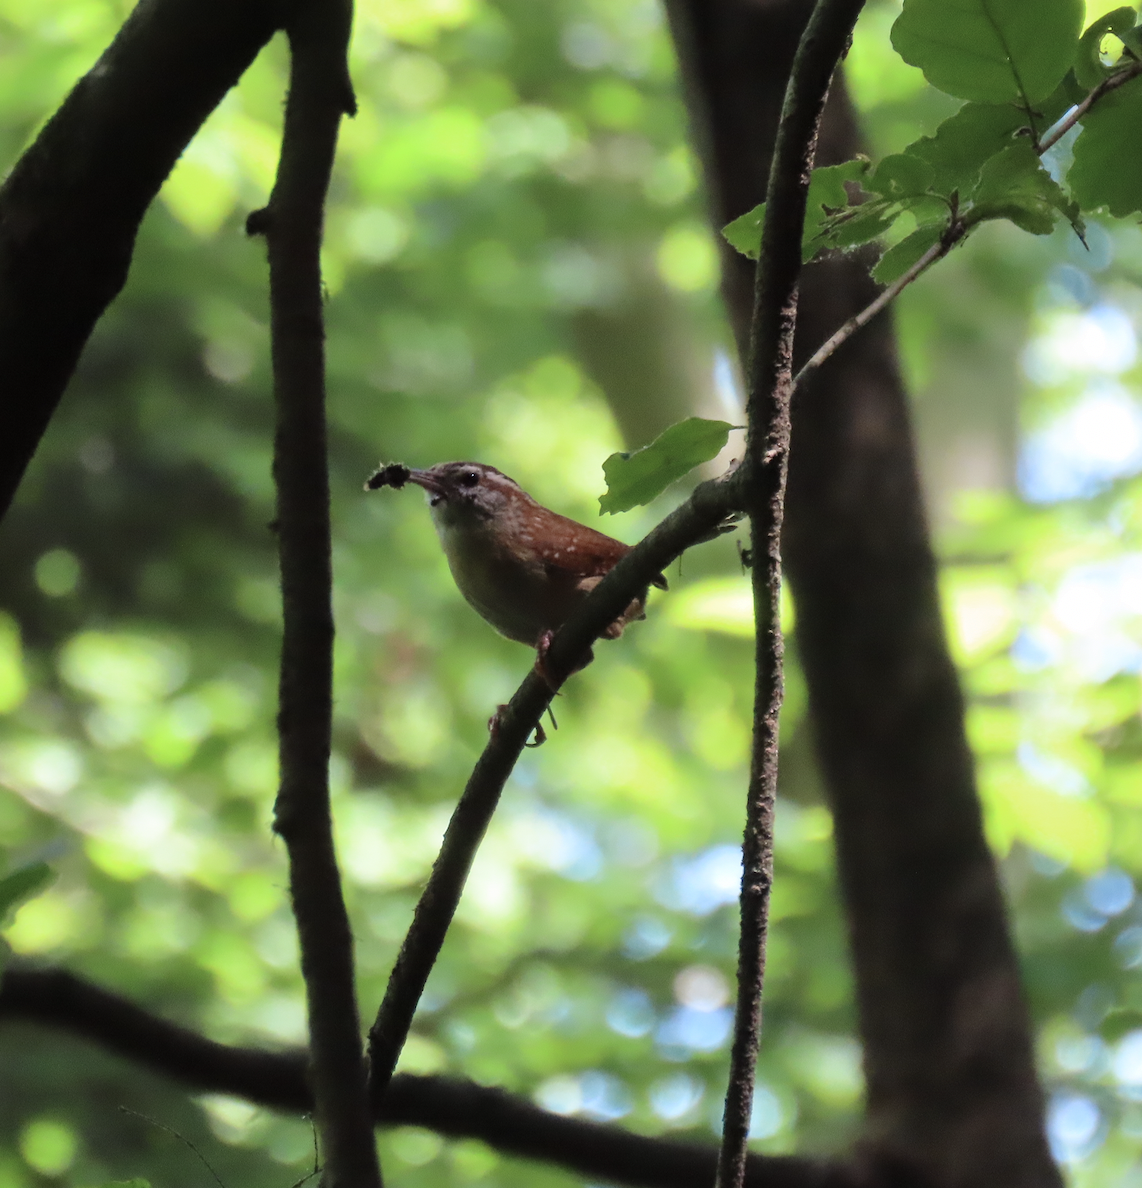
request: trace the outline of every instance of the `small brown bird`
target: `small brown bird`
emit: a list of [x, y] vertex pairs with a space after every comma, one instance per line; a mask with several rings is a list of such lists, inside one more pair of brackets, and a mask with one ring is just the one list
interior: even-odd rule
[[[467, 601], [503, 636], [536, 648], [538, 673], [554, 687], [544, 659], [554, 633], [631, 546], [543, 507], [510, 478], [490, 465], [460, 461], [441, 463], [421, 471], [393, 463], [377, 471], [365, 484], [368, 491], [411, 482], [425, 489], [434, 523], [456, 584]], [[602, 635], [616, 640], [629, 622], [645, 618], [644, 607], [647, 590], [643, 590]], [[658, 574], [652, 584], [665, 589], [667, 580]], [[589, 650], [577, 669], [590, 662], [594, 654]]]

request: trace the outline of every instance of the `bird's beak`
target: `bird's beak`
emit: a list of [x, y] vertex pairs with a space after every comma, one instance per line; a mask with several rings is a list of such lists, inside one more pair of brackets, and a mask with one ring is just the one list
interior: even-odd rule
[[433, 507], [441, 500], [447, 498], [447, 490], [437, 477], [427, 470], [410, 469], [406, 480], [422, 487], [430, 496], [430, 503]]

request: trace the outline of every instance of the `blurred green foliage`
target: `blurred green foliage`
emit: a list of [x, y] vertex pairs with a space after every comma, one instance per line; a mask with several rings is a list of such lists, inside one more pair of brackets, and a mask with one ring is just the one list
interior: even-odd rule
[[[548, 506], [593, 523], [607, 455], [639, 447], [688, 412], [741, 422], [707, 230], [666, 28], [650, 0], [361, 0], [352, 58], [362, 111], [344, 130], [326, 245], [338, 640], [334, 801], [366, 1016], [372, 1014], [455, 797], [485, 738], [487, 718], [532, 663], [527, 651], [495, 636], [459, 598], [417, 494], [360, 491], [378, 458], [418, 464], [472, 456], [503, 468]], [[273, 546], [267, 313], [262, 248], [242, 236], [244, 214], [265, 201], [275, 164], [286, 57], [275, 42], [194, 140], [144, 225], [128, 288], [102, 322], [0, 535], [0, 846], [10, 870], [47, 858], [59, 881], [23, 907], [2, 935], [17, 956], [71, 967], [223, 1040], [282, 1044], [303, 1038], [303, 1004], [282, 851], [268, 830], [275, 785], [274, 690], [279, 611]], [[1142, 1184], [1142, 916], [1132, 881], [1142, 870], [1142, 621], [1142, 454], [1135, 341], [1142, 243], [1138, 229], [1092, 224], [1087, 252], [1063, 231], [1039, 241], [990, 227], [906, 295], [898, 317], [943, 548], [949, 628], [967, 688], [990, 839], [1002, 857], [1052, 1098], [1051, 1138], [1081, 1185]], [[751, 675], [749, 593], [732, 540], [695, 549], [641, 623], [568, 685], [550, 743], [521, 761], [483, 849], [400, 1067], [500, 1084], [554, 1110], [713, 1140], [724, 1090]], [[166, 1187], [202, 1183], [202, 1167], [177, 1139], [116, 1107], [126, 1105], [194, 1140], [229, 1182], [285, 1188], [312, 1165], [310, 1126], [219, 1096], [194, 1100], [74, 1040], [7, 1024], [0, 1034], [0, 1188], [145, 1177]], [[760, 1151], [841, 1148], [860, 1120], [860, 1061], [826, 810], [811, 756], [803, 678], [792, 668], [786, 701], [765, 1035], [754, 1128]], [[0, 146], [10, 163], [113, 33], [130, 6], [118, 0], [0, 0]], [[864, 15], [846, 69], [876, 157], [930, 133], [956, 106], [892, 53], [887, 32], [899, 9], [882, 3]], [[406, 1185], [568, 1183], [564, 1173], [505, 1160], [484, 1147], [404, 1127], [379, 1139], [389, 1180]], [[677, 495], [607, 523], [633, 541]]]

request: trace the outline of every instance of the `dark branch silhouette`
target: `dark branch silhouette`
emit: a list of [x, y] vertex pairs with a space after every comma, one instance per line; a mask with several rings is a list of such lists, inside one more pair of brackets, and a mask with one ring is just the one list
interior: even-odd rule
[[[796, 642], [809, 687], [811, 719], [834, 822], [840, 881], [851, 941], [867, 1089], [866, 1156], [911, 1169], [916, 1178], [968, 1188], [1055, 1188], [1061, 1180], [1046, 1143], [1031, 1033], [994, 860], [984, 838], [957, 676], [947, 650], [905, 392], [898, 370], [890, 318], [881, 315], [842, 347], [796, 395], [783, 550], [798, 617]], [[811, 6], [806, 0], [670, 0], [668, 9], [717, 228], [763, 201], [785, 73]], [[808, 358], [838, 327], [878, 295], [860, 254], [812, 263], [802, 275], [794, 365]], [[848, 160], [863, 148], [843, 86], [833, 85], [817, 151], [820, 165]], [[752, 308], [753, 265], [723, 244], [723, 292], [739, 346], [744, 352]]]
[[274, 456], [283, 616], [278, 722], [281, 781], [274, 812], [274, 829], [285, 841], [289, 862], [291, 903], [297, 923], [308, 1008], [310, 1068], [323, 1163], [323, 1182], [331, 1188], [379, 1188], [380, 1178], [369, 1103], [354, 980], [353, 941], [334, 849], [328, 774], [332, 731], [333, 637], [331, 534], [326, 446], [324, 328], [320, 255], [325, 200], [342, 116], [355, 108], [348, 77], [347, 54], [352, 11], [350, 0], [310, 0], [296, 8], [289, 25], [291, 68], [279, 170], [268, 207], [250, 221], [268, 239], [273, 373], [277, 415]]
[[[517, 1096], [455, 1078], [395, 1075], [375, 1115], [381, 1126], [419, 1125], [449, 1137], [478, 1139], [506, 1155], [557, 1164], [581, 1175], [638, 1188], [710, 1188], [716, 1163], [716, 1147], [630, 1134], [620, 1128], [552, 1114]], [[65, 971], [9, 968], [0, 982], [0, 1021], [26, 1021], [75, 1035], [194, 1090], [233, 1094], [265, 1107], [294, 1114], [309, 1113], [314, 1105], [306, 1074], [307, 1055], [300, 1049], [273, 1052], [221, 1044], [150, 1013], [133, 1002]], [[759, 1188], [869, 1188], [854, 1168], [836, 1161], [752, 1155], [748, 1163], [747, 1185]]]
[[801, 265], [801, 238], [819, 125], [833, 72], [846, 46], [864, 0], [818, 0], [795, 54], [782, 107], [767, 190], [766, 216], [757, 264], [747, 377], [747, 462], [744, 479], [751, 524], [756, 667], [751, 762], [743, 846], [737, 1002], [717, 1180], [718, 1188], [740, 1188], [744, 1177], [760, 1036], [769, 903], [773, 876], [773, 839], [777, 789], [779, 719], [783, 696], [783, 639], [780, 620], [781, 542], [790, 447], [790, 410], [793, 346]]
[[283, 22], [286, 4], [270, 0], [151, 0], [137, 6], [93, 69], [81, 79], [0, 188], [0, 370], [5, 398], [0, 404], [0, 517], [6, 512], [27, 465], [49, 423], [93, 327], [126, 280], [139, 224], [168, 174], [199, 127]]

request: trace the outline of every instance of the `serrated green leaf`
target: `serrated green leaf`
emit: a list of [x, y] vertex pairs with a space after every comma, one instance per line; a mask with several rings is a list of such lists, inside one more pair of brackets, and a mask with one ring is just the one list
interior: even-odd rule
[[612, 454], [602, 465], [609, 490], [599, 498], [600, 514], [621, 512], [648, 503], [675, 481], [703, 462], [711, 460], [723, 449], [734, 426], [724, 422], [691, 417], [668, 428], [648, 446], [633, 452]]
[[[949, 198], [954, 192], [965, 196], [977, 183], [980, 169], [987, 160], [1017, 142], [1021, 132], [1028, 135], [1032, 130], [1027, 113], [1015, 106], [967, 103], [960, 110], [940, 124], [933, 136], [921, 138], [907, 147], [903, 153], [919, 157], [929, 165], [933, 172], [931, 190]], [[1069, 72], [1064, 81], [1046, 101], [1038, 105], [1033, 117], [1035, 133], [1040, 135], [1076, 101], [1069, 83], [1073, 83], [1073, 75]]]
[[1028, 125], [1024, 113], [1009, 105], [991, 105], [967, 103], [954, 115], [941, 123], [932, 137], [924, 137], [907, 147], [904, 154], [916, 156], [926, 162], [932, 171], [932, 188], [948, 197], [955, 191], [965, 194], [977, 184], [980, 169], [988, 159], [1012, 144], [1015, 133]]
[[927, 193], [932, 183], [934, 172], [931, 165], [917, 155], [906, 153], [888, 155], [880, 162], [872, 176], [865, 184], [865, 188], [887, 199], [897, 201]]
[[1090, 211], [1106, 206], [1112, 216], [1121, 217], [1142, 210], [1142, 77], [1129, 82], [1101, 98], [1083, 118], [1081, 132], [1074, 144], [1074, 160], [1066, 178], [1081, 209]]
[[1073, 63], [1085, 10], [1082, 0], [905, 0], [903, 11], [891, 29], [892, 45], [907, 63], [920, 68], [932, 85], [947, 93], [977, 103], [1039, 104], [1055, 90]]
[[813, 170], [808, 191], [805, 222], [802, 240], [803, 252], [817, 236], [822, 225], [832, 212], [849, 207], [849, 196], [844, 184], [860, 180], [868, 171], [870, 164], [867, 158], [856, 158], [838, 165], [821, 167]]
[[872, 271], [872, 278], [880, 284], [887, 285], [893, 283], [918, 261], [928, 250], [938, 242], [946, 227], [946, 221], [921, 226], [896, 245], [886, 251]]
[[1124, 39], [1135, 28], [1137, 13], [1131, 7], [1120, 7], [1095, 20], [1082, 35], [1075, 57], [1074, 70], [1077, 81], [1083, 87], [1089, 90], [1099, 85], [1112, 71], [1102, 61], [1101, 53], [1103, 40], [1109, 33]]
[[900, 212], [898, 205], [878, 199], [866, 202], [825, 220], [817, 237], [806, 246], [803, 256], [807, 260], [824, 248], [848, 249], [868, 243], [883, 234], [892, 224]]
[[[811, 259], [817, 248], [809, 249], [818, 236], [821, 227], [833, 211], [847, 206], [849, 199], [844, 183], [858, 180], [867, 172], [870, 162], [865, 158], [857, 158], [838, 165], [820, 167], [812, 172], [807, 197], [806, 213], [802, 239], [804, 260]], [[725, 226], [722, 233], [731, 246], [753, 261], [758, 257], [765, 216], [764, 202]]]
[[36, 862], [19, 869], [0, 879], [0, 923], [4, 922], [16, 908], [45, 889], [55, 878], [54, 872], [44, 862]]
[[1021, 143], [1010, 147], [990, 159], [981, 169], [979, 183], [970, 196], [972, 204], [971, 220], [975, 222], [999, 218], [1008, 219], [1024, 230], [1034, 234], [1049, 234], [1061, 212], [1074, 223], [1079, 215], [1075, 205], [1041, 165], [1038, 156], [1028, 143]]
[[765, 214], [765, 204], [762, 203], [729, 223], [722, 228], [722, 235], [733, 248], [751, 260], [758, 259]]

